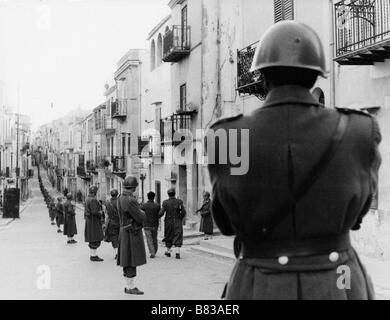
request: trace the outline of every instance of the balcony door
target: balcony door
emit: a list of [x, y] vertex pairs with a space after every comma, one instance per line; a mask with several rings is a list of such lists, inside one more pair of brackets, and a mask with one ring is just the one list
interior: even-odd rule
[[188, 18], [188, 14], [187, 5], [186, 5], [182, 8], [181, 15], [181, 34], [182, 32], [181, 39], [181, 43], [182, 49], [186, 48], [187, 46], [187, 34]]

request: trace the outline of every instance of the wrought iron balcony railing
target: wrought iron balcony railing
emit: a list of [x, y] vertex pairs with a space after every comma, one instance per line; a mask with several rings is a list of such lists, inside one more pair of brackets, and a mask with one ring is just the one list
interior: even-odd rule
[[249, 72], [257, 45], [259, 45], [259, 42], [255, 42], [257, 43], [252, 44], [241, 50], [237, 51], [237, 89], [240, 94], [244, 94], [255, 95], [260, 99], [264, 99], [266, 95], [266, 91], [264, 83], [264, 79], [261, 72]]
[[390, 58], [390, 0], [342, 0], [334, 5], [335, 11], [336, 56], [335, 60], [340, 64], [355, 65], [371, 65], [376, 62], [382, 62], [386, 59]]
[[125, 120], [127, 116], [127, 112], [129, 103], [129, 101], [124, 99], [122, 100], [117, 100], [111, 104], [111, 115], [113, 119]]
[[95, 119], [95, 130], [103, 130], [108, 131], [115, 130], [113, 123], [113, 119], [110, 117], [106, 115], [103, 116]]
[[162, 60], [165, 62], [177, 62], [185, 57], [190, 54], [191, 46], [191, 37], [190, 26], [182, 25], [173, 25], [165, 34], [163, 38], [163, 55]]
[[87, 161], [86, 162], [86, 168], [88, 172], [92, 172], [94, 173], [98, 171], [96, 171], [97, 167], [94, 161], [93, 160], [89, 160]]
[[[192, 119], [191, 115], [185, 114], [174, 114], [161, 120], [160, 128], [161, 144], [168, 145], [172, 144], [173, 145], [178, 145], [186, 139], [185, 135], [185, 131], [191, 130], [191, 125]], [[180, 134], [175, 135], [177, 131], [181, 131], [183, 135], [180, 138]]]

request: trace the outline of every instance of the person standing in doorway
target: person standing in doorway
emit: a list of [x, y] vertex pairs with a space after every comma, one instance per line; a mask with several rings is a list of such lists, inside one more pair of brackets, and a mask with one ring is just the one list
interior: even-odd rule
[[155, 196], [155, 192], [149, 192], [147, 195], [148, 201], [140, 207], [146, 213], [146, 219], [144, 225], [144, 230], [150, 255], [150, 258], [155, 258], [158, 248], [158, 243], [157, 236], [158, 232], [159, 220], [160, 205], [154, 202]]
[[210, 194], [209, 192], [205, 191], [203, 194], [203, 202], [202, 207], [196, 212], [200, 212], [201, 216], [200, 227], [199, 231], [203, 233], [204, 233], [204, 239], [207, 240], [212, 237], [213, 233], [213, 221], [210, 208], [211, 207]]
[[182, 245], [183, 241], [183, 220], [186, 214], [186, 211], [183, 204], [183, 201], [175, 197], [176, 193], [174, 188], [169, 188], [168, 193], [169, 199], [164, 201], [161, 209], [159, 215], [160, 219], [165, 213], [164, 226], [164, 241], [167, 249], [165, 253], [166, 257], [171, 257], [172, 246], [176, 247], [176, 259], [180, 259], [180, 249]]
[[98, 187], [92, 185], [89, 189], [89, 193], [86, 200], [85, 205], [85, 214], [84, 212], [85, 220], [85, 242], [87, 242], [90, 249], [90, 260], [94, 262], [100, 262], [104, 260], [97, 255], [97, 250], [100, 246], [103, 239], [104, 239], [102, 223], [102, 210], [101, 206], [99, 202], [96, 198], [97, 191]]

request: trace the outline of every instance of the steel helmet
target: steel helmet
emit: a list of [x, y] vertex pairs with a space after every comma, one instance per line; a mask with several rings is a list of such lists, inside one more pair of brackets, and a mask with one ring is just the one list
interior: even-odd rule
[[118, 194], [118, 190], [114, 189], [113, 190], [112, 189], [110, 193], [111, 197], [117, 197], [119, 193]]
[[177, 193], [176, 192], [175, 188], [170, 188], [167, 192], [167, 193], [169, 196], [173, 196]]
[[291, 67], [308, 69], [316, 71], [322, 76], [326, 78], [326, 61], [325, 54], [321, 40], [315, 31], [310, 27], [302, 23], [294, 21], [282, 21], [275, 24], [268, 29], [263, 36], [255, 52], [250, 71], [251, 72], [273, 67]]
[[127, 176], [124, 181], [123, 186], [125, 189], [136, 188], [138, 186], [138, 182], [136, 178], [137, 177], [131, 176]]
[[96, 186], [91, 186], [89, 189], [89, 193], [92, 194], [96, 194], [98, 189], [98, 187]]
[[66, 198], [68, 199], [66, 200], [71, 200], [72, 198], [72, 194], [71, 193], [67, 193]]

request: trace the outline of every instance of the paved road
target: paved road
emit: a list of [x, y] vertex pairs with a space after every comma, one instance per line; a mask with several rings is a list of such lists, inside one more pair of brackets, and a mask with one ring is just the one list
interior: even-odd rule
[[[147, 265], [140, 267], [137, 285], [145, 292], [144, 296], [127, 295], [123, 293], [124, 284], [122, 274], [122, 269], [116, 265], [111, 246], [104, 242], [98, 254], [106, 261], [99, 263], [93, 263], [89, 261], [89, 250], [87, 244], [83, 242], [84, 223], [82, 211], [77, 210], [77, 223], [79, 234], [74, 238], [80, 242], [74, 245], [67, 245], [65, 236], [56, 233], [56, 227], [50, 225], [48, 212], [38, 187], [38, 179], [32, 179], [33, 197], [31, 203], [24, 211], [20, 219], [0, 228], [0, 299], [219, 299], [224, 283], [230, 273], [232, 267], [230, 263], [215, 260], [194, 254], [189, 248], [183, 248], [181, 260], [164, 257], [162, 248], [155, 260], [149, 259]], [[50, 270], [50, 280], [51, 289], [39, 289], [36, 283], [47, 284], [47, 270]], [[44, 278], [41, 272], [46, 272]]]

